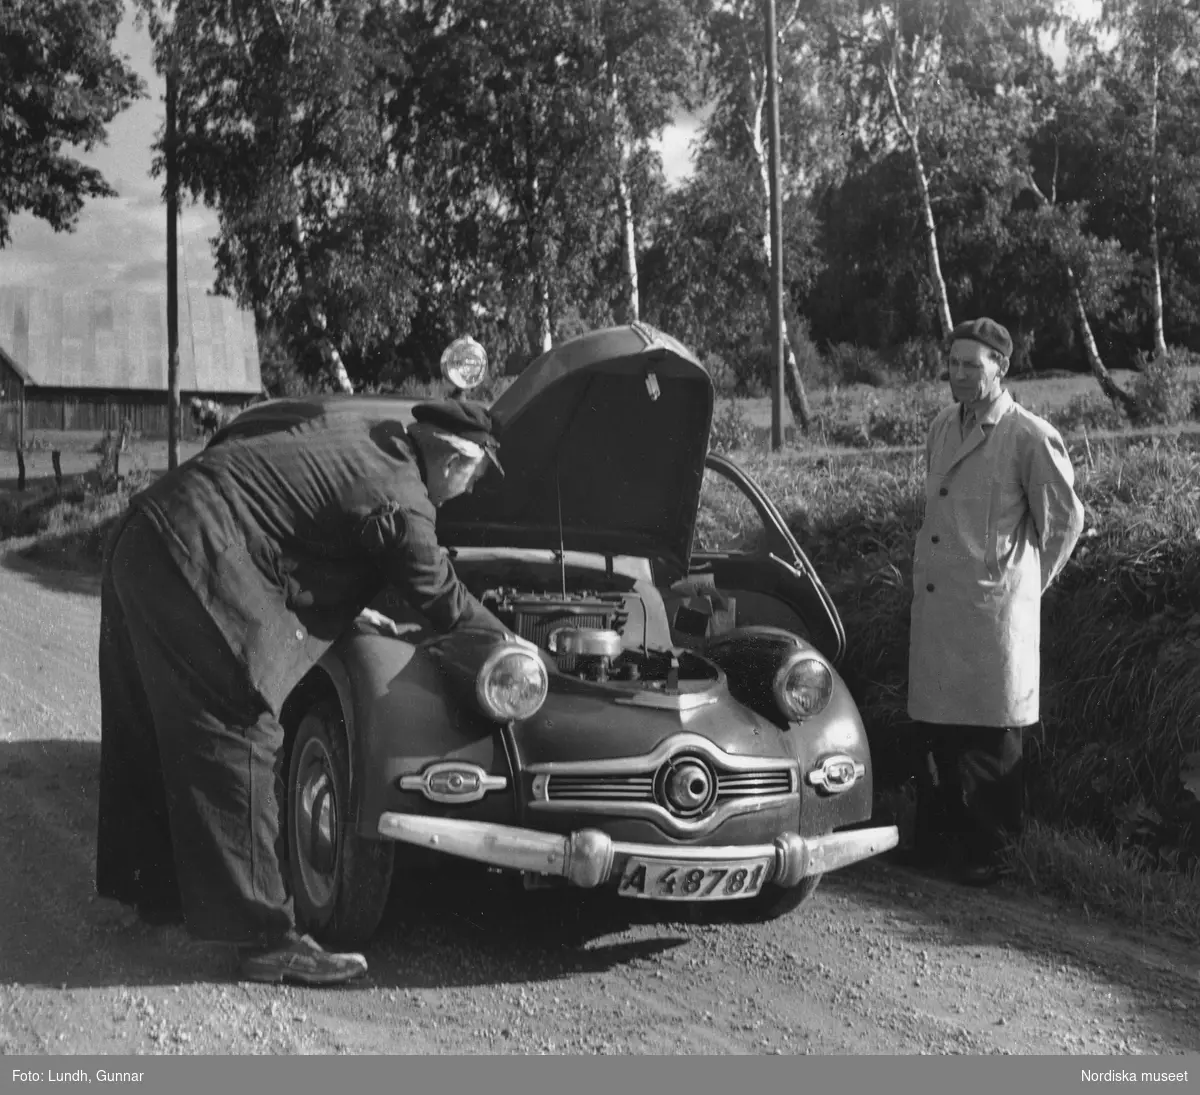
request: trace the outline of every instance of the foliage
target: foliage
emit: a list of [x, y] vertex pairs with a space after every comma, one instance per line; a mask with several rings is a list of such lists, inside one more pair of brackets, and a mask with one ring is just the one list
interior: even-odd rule
[[86, 199], [116, 195], [97, 169], [85, 165], [62, 146], [88, 151], [106, 139], [106, 126], [145, 89], [125, 60], [113, 52], [113, 42], [125, 7], [120, 0], [6, 0], [0, 7], [0, 249], [10, 242], [11, 217], [25, 211], [48, 222], [57, 232], [72, 229]]
[[944, 341], [927, 337], [917, 337], [904, 340], [890, 351], [889, 370], [903, 382], [929, 383], [941, 379], [947, 368], [947, 357]]
[[825, 355], [830, 371], [835, 378], [835, 383], [843, 385], [864, 384], [877, 388], [888, 387], [891, 377], [886, 364], [878, 352], [871, 348], [847, 343], [837, 343], [828, 348]]
[[1140, 374], [1135, 382], [1134, 391], [1149, 421], [1165, 425], [1177, 425], [1193, 417], [1199, 383], [1189, 377], [1188, 368], [1198, 360], [1197, 355], [1170, 348], [1165, 356], [1152, 356], [1143, 353], [1140, 357]]
[[715, 452], [726, 453], [749, 449], [756, 442], [758, 432], [751, 423], [740, 400], [733, 400], [715, 410], [710, 435], [710, 449]]

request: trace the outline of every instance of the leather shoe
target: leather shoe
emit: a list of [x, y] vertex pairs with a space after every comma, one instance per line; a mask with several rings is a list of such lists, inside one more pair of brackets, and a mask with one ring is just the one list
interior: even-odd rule
[[367, 973], [367, 963], [363, 954], [326, 952], [311, 936], [291, 933], [280, 944], [263, 950], [244, 954], [241, 961], [241, 973], [245, 979], [259, 982], [274, 983], [290, 982], [307, 985], [329, 985], [346, 983]]

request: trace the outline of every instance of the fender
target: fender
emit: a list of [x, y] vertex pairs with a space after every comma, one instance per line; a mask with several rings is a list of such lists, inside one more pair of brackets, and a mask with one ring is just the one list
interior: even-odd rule
[[[816, 835], [871, 819], [873, 801], [872, 770], [868, 740], [861, 717], [846, 685], [832, 664], [810, 643], [788, 631], [766, 626], [746, 626], [711, 638], [702, 653], [725, 671], [732, 695], [742, 703], [780, 728], [783, 747], [799, 761], [802, 781], [801, 836]], [[789, 721], [780, 711], [773, 692], [774, 675], [785, 659], [798, 651], [808, 651], [827, 667], [835, 683], [829, 705], [819, 714], [802, 722]], [[848, 790], [833, 794], [809, 783], [809, 775], [829, 757], [844, 756], [863, 765], [864, 772]]]
[[[466, 686], [468, 675], [464, 672], [448, 673], [436, 653], [447, 643], [447, 637], [428, 636], [412, 642], [355, 627], [332, 646], [317, 664], [336, 689], [347, 730], [351, 754], [353, 797], [359, 806], [356, 829], [364, 837], [378, 839], [378, 817], [384, 812], [442, 812], [418, 792], [399, 791], [400, 776], [415, 774], [437, 760], [460, 760], [482, 767], [487, 773], [507, 777], [510, 789], [516, 786], [500, 732], [502, 726], [479, 713]], [[511, 810], [512, 794], [504, 797], [506, 811]]]

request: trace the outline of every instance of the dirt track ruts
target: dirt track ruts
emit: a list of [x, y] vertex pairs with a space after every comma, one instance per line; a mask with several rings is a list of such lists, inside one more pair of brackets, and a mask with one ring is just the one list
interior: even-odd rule
[[696, 923], [629, 902], [564, 902], [544, 894], [525, 894], [493, 874], [468, 878], [439, 893], [425, 880], [399, 885], [387, 924], [368, 952], [372, 974], [359, 988], [317, 991], [237, 984], [229, 951], [190, 942], [179, 929], [148, 929], [92, 892], [99, 707], [96, 682], [97, 598], [94, 582], [13, 563], [0, 568], [0, 907], [0, 1053], [480, 1052], [741, 1053], [1174, 1053], [1200, 1050], [1200, 960], [1182, 944], [1087, 923], [1053, 904], [1006, 891], [965, 891], [882, 862], [855, 867], [825, 879], [809, 908], [779, 923], [754, 927]]

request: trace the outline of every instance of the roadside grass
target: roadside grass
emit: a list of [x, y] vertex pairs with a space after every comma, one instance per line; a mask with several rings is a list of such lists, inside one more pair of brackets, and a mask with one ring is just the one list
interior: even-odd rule
[[[1185, 784], [1184, 771], [1200, 759], [1200, 436], [1074, 439], [1068, 443], [1086, 513], [1085, 535], [1045, 602], [1043, 614], [1043, 734], [1029, 744], [1027, 763], [1032, 826], [1012, 855], [1017, 877], [1092, 910], [1107, 908], [1128, 923], [1150, 921], [1173, 930], [1200, 931], [1200, 804]], [[882, 812], [903, 814], [905, 788], [917, 762], [904, 735], [912, 550], [923, 512], [923, 455], [903, 452], [827, 456], [795, 449], [779, 454], [745, 451], [733, 454], [775, 500], [832, 594], [846, 627], [849, 648], [841, 670], [869, 727]], [[732, 540], [745, 514], [731, 509], [707, 522]], [[1190, 920], [1180, 909], [1190, 901]]]

